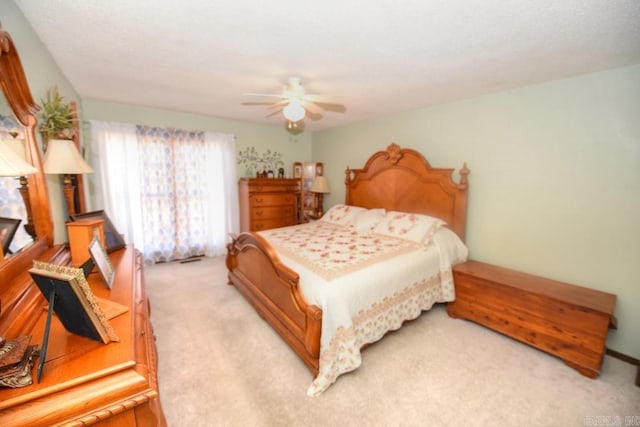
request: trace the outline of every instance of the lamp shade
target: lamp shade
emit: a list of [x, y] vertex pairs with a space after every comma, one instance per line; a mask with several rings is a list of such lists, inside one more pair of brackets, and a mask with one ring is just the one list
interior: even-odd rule
[[292, 122], [296, 122], [303, 119], [305, 116], [305, 110], [298, 100], [291, 100], [288, 105], [283, 108], [283, 114], [285, 118]]
[[[24, 157], [19, 155], [8, 143], [3, 140], [0, 140], [0, 176], [9, 177], [17, 177], [37, 173], [38, 169], [24, 160]], [[21, 141], [15, 141], [19, 143]]]
[[45, 154], [43, 168], [45, 173], [50, 174], [77, 174], [92, 173], [93, 169], [85, 162], [73, 141], [69, 140], [59, 140], [53, 139], [48, 141], [47, 150]]
[[320, 193], [329, 193], [330, 191], [328, 182], [325, 176], [315, 176], [314, 180], [310, 189], [311, 192]]

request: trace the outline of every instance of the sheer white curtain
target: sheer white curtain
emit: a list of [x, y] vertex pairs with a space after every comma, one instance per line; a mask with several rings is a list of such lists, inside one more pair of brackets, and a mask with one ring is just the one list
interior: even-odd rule
[[235, 139], [233, 135], [221, 133], [205, 132], [205, 172], [207, 176], [206, 181], [210, 184], [207, 193], [207, 202], [205, 206], [205, 217], [209, 219], [205, 231], [206, 240], [205, 255], [212, 256], [225, 254], [230, 232], [239, 233], [239, 209], [237, 180]]
[[209, 132], [195, 132], [91, 121], [93, 153], [98, 157], [94, 161], [101, 182], [97, 186], [97, 206], [102, 205], [116, 226], [128, 231], [125, 237], [141, 250], [147, 263], [183, 258], [194, 255], [218, 256], [225, 253], [229, 233], [238, 231], [238, 206], [235, 161], [235, 141], [233, 135]]
[[94, 209], [104, 209], [118, 231], [124, 235], [125, 242], [132, 244], [141, 251], [144, 246], [144, 239], [142, 223], [142, 212], [140, 192], [140, 166], [135, 125], [131, 124], [90, 121], [91, 133], [91, 160], [95, 171], [92, 177], [95, 183], [94, 188], [94, 197], [90, 198]]

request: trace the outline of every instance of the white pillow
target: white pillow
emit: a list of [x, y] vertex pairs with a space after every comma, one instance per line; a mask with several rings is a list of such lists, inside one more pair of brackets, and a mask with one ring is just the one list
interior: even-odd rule
[[357, 213], [354, 218], [354, 223], [353, 225], [356, 231], [360, 233], [370, 233], [375, 226], [384, 218], [385, 213], [385, 209], [379, 208], [381, 209], [371, 209], [360, 212]]
[[321, 220], [338, 225], [349, 227], [354, 224], [354, 219], [357, 214], [366, 210], [365, 208], [340, 204], [332, 206], [322, 217]]
[[468, 249], [455, 232], [446, 227], [442, 227], [434, 233], [432, 241], [439, 247], [440, 251], [445, 253], [452, 265], [454, 265], [467, 260], [469, 253]]
[[407, 239], [423, 245], [428, 245], [434, 233], [446, 223], [437, 218], [426, 215], [394, 211], [389, 211], [381, 221], [374, 227], [373, 232], [378, 234]]

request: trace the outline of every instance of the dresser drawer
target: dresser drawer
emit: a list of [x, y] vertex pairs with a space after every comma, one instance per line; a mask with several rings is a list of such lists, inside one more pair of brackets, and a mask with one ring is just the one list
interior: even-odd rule
[[280, 218], [264, 219], [252, 220], [251, 225], [251, 231], [260, 231], [275, 228], [283, 227], [298, 224], [294, 215], [290, 218]]
[[251, 220], [273, 219], [276, 218], [295, 218], [296, 209], [294, 205], [285, 206], [277, 206], [257, 207], [251, 208], [250, 213]]
[[285, 192], [287, 193], [299, 191], [299, 183], [294, 183], [282, 184], [277, 181], [273, 180], [261, 180], [261, 183], [254, 183], [250, 184], [248, 189], [249, 193], [262, 193]]
[[288, 205], [294, 207], [296, 203], [296, 199], [295, 195], [288, 193], [264, 193], [260, 194], [253, 194], [249, 196], [251, 208], [269, 206], [279, 206]]

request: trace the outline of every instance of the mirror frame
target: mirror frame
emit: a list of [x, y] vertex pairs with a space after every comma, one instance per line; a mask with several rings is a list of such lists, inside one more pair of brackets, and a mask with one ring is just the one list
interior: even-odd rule
[[[27, 176], [32, 214], [32, 219], [37, 241], [44, 240], [47, 246], [53, 246], [53, 223], [46, 181], [43, 171], [41, 154], [37, 142], [36, 132], [37, 120], [36, 113], [40, 108], [34, 101], [16, 48], [11, 37], [8, 32], [0, 28], [0, 85], [7, 101], [17, 120], [24, 128], [25, 151], [26, 161], [38, 169], [38, 173]], [[19, 253], [8, 260], [19, 257]]]

